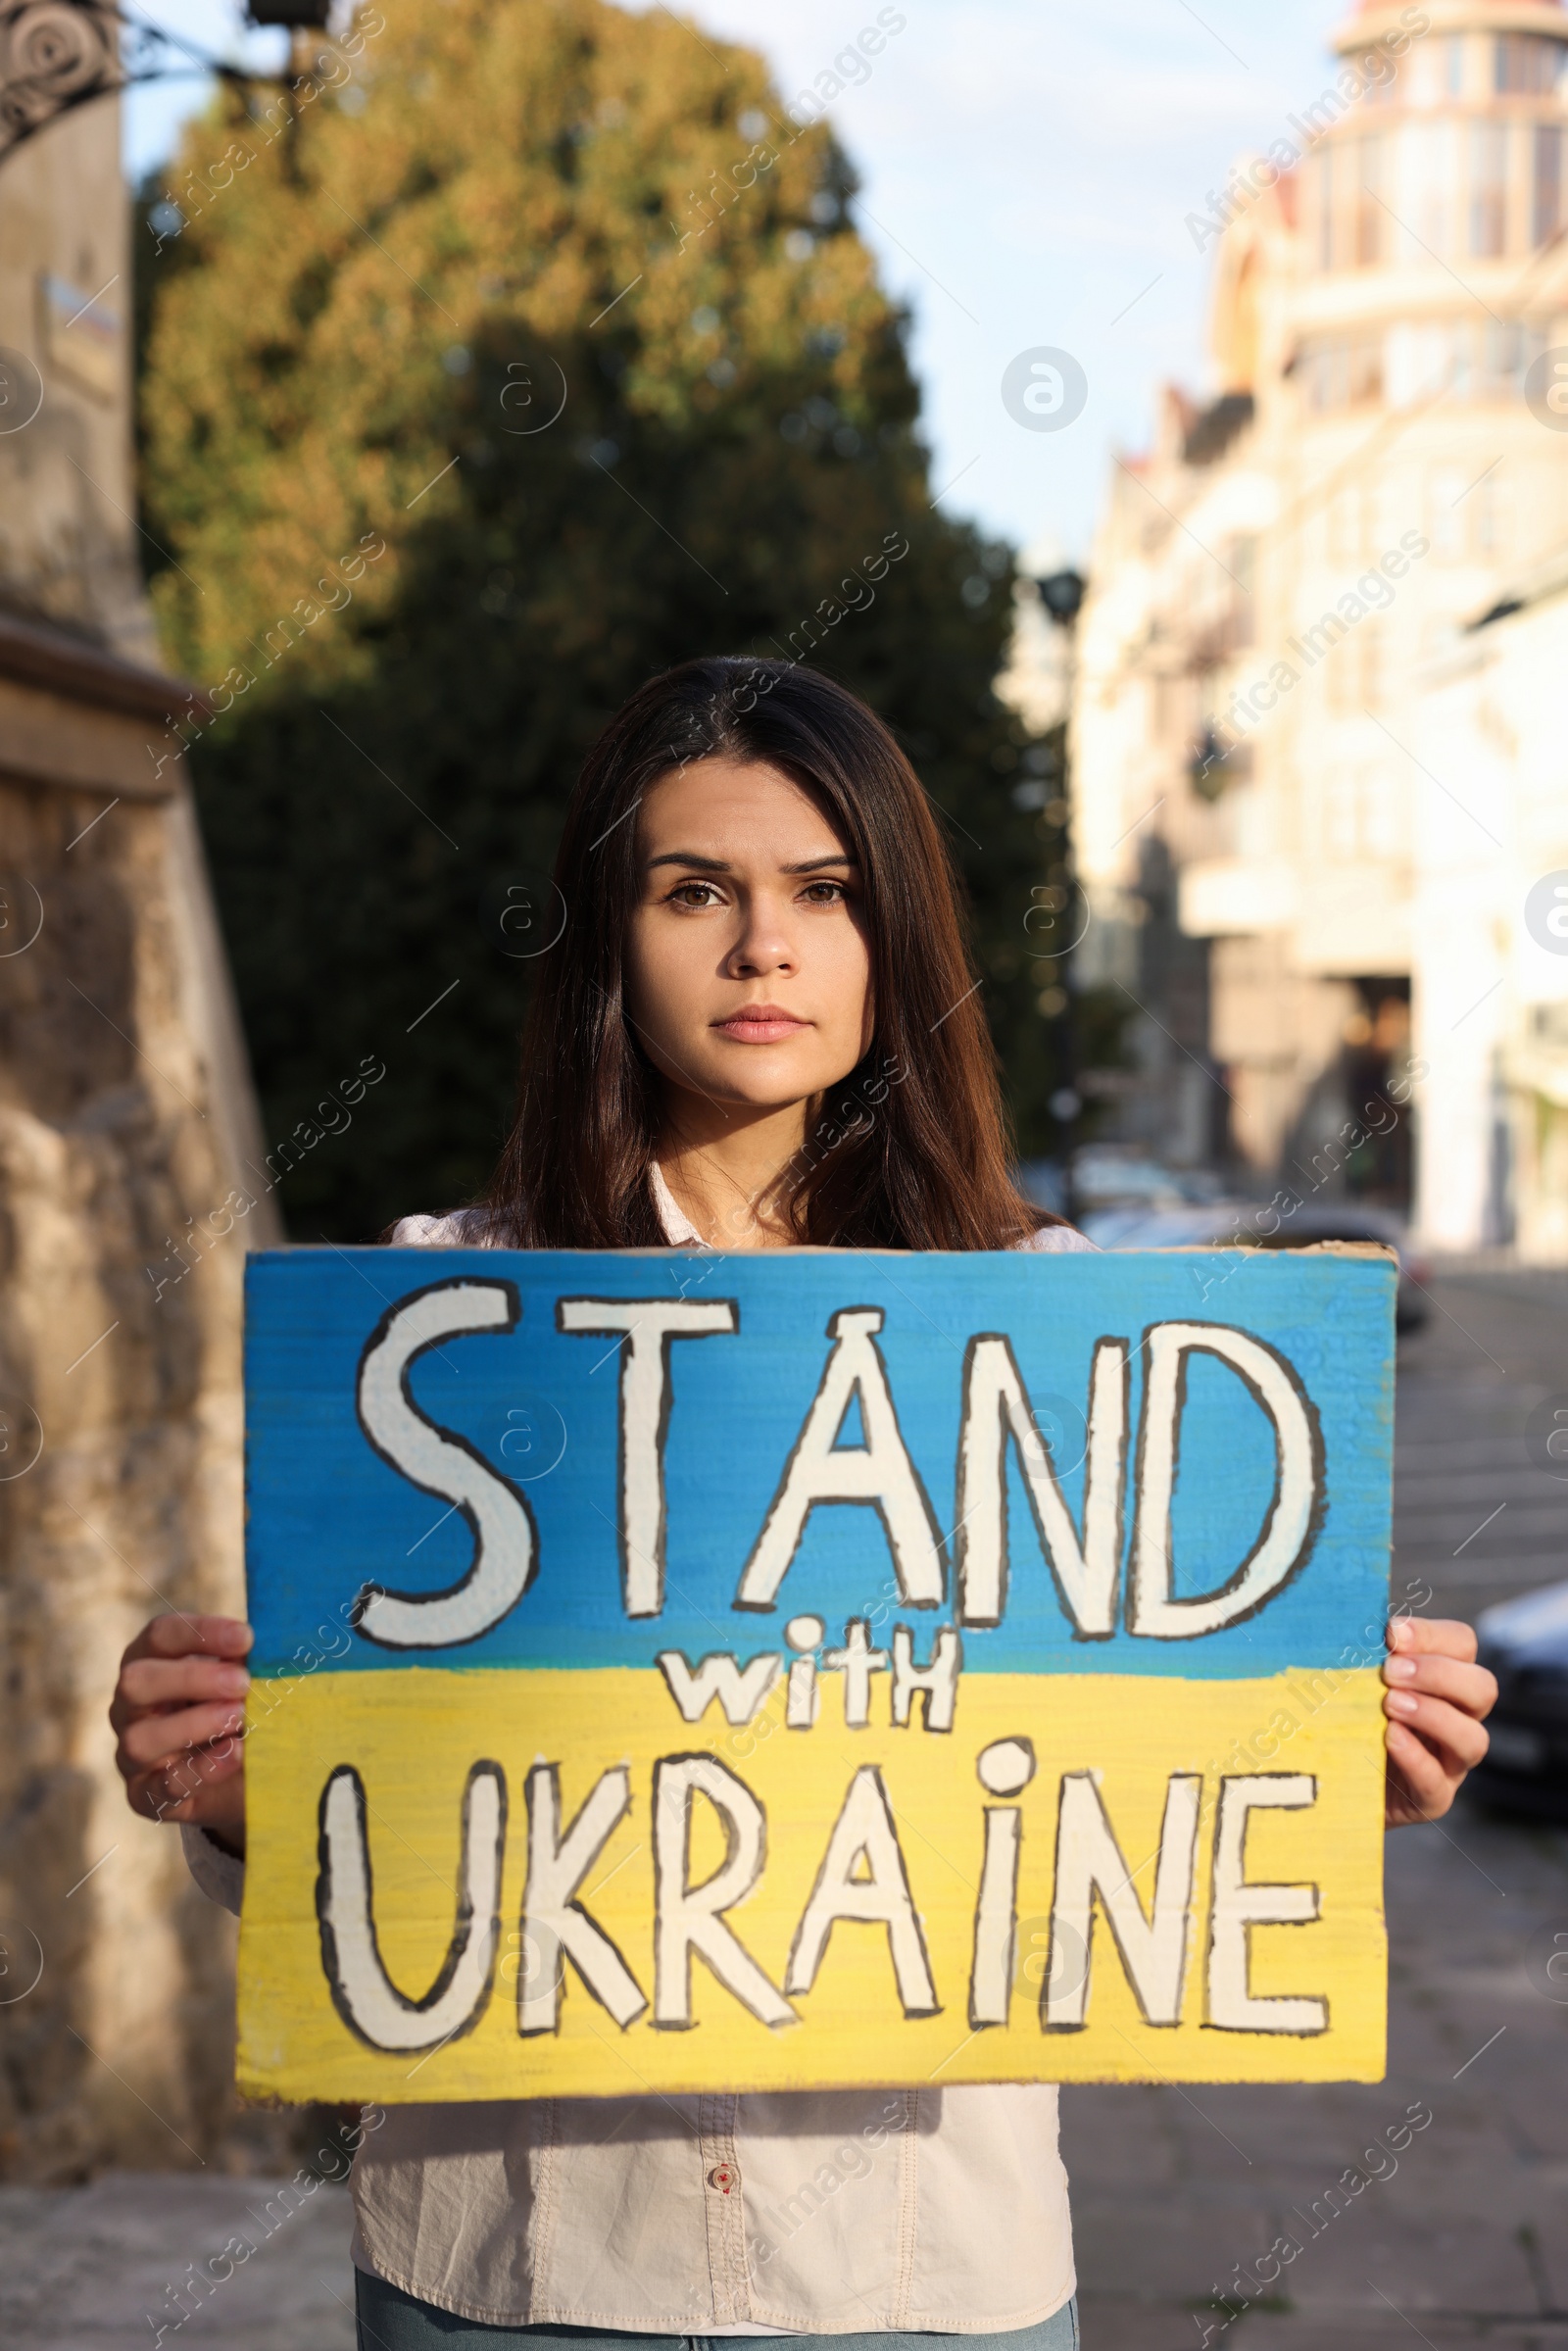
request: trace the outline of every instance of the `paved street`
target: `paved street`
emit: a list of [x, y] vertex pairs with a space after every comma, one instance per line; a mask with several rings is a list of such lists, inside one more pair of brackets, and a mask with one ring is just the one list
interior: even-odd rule
[[[1077, 2089], [1063, 2093], [1065, 2152], [1074, 2182], [1085, 2351], [1198, 2351], [1205, 2336], [1259, 2351], [1396, 2351], [1481, 2341], [1504, 2351], [1568, 2348], [1568, 2014], [1531, 1982], [1532, 1946], [1555, 1926], [1568, 1931], [1568, 1833], [1511, 1827], [1465, 1806], [1442, 1826], [1399, 1833], [1389, 1844], [1388, 1906], [1392, 1950], [1390, 2079], [1378, 2087]], [[1568, 1275], [1466, 1272], [1437, 1280], [1429, 1325], [1401, 1345], [1397, 1406], [1395, 1588], [1429, 1583], [1432, 1613], [1468, 1614], [1533, 1585], [1568, 1576], [1568, 1487], [1529, 1464], [1524, 1422], [1544, 1395], [1568, 1388]], [[1363, 2154], [1410, 2106], [1430, 2108], [1434, 2121], [1335, 2217], [1327, 2191], [1352, 2164], [1363, 2179], [1392, 2160]], [[1228, 2308], [1268, 2289], [1266, 2300], [1226, 2326], [1227, 2310], [1208, 2307], [1284, 2232], [1303, 2247], [1275, 2281], [1253, 2279]]]
[[[1466, 1807], [1445, 1825], [1400, 1834], [1390, 1846], [1393, 2003], [1390, 2080], [1372, 2088], [1072, 2090], [1064, 2093], [1064, 2141], [1075, 2189], [1085, 2351], [1194, 2351], [1227, 2336], [1253, 2351], [1396, 2351], [1483, 2342], [1501, 2351], [1568, 2351], [1568, 2007], [1545, 1996], [1536, 1943], [1568, 1921], [1568, 1833], [1513, 1828]], [[1400, 1347], [1396, 1585], [1430, 1584], [1435, 1613], [1469, 1611], [1568, 1571], [1568, 1486], [1530, 1466], [1522, 1438], [1531, 1408], [1568, 1379], [1568, 1277], [1471, 1272], [1439, 1279], [1430, 1325]], [[81, 2190], [0, 2190], [0, 2341], [7, 2351], [142, 2351], [183, 2307], [171, 2288], [237, 2232], [256, 2237], [273, 2182], [184, 2175], [110, 2178]], [[350, 2351], [347, 2195], [323, 2185], [165, 2343], [241, 2351]], [[1220, 2296], [1255, 2297], [1251, 2267], [1281, 2235], [1301, 2247], [1257, 2306], [1228, 2324]], [[1329, 2196], [1351, 2165], [1364, 2186]], [[1410, 2113], [1432, 2117], [1399, 2147]]]

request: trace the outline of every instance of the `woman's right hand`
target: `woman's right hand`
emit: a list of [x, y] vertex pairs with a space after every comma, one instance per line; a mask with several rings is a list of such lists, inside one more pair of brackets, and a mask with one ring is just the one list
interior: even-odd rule
[[245, 1846], [244, 1698], [251, 1681], [243, 1661], [254, 1640], [250, 1626], [238, 1620], [175, 1612], [153, 1617], [126, 1648], [109, 1715], [118, 1738], [117, 1760], [132, 1810], [142, 1817], [206, 1828], [228, 1849], [242, 1855]]

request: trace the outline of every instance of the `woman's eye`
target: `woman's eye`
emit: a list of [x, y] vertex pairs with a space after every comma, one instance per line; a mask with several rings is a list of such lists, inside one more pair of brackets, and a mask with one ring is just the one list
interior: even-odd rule
[[679, 884], [670, 894], [669, 903], [682, 906], [701, 909], [721, 902], [715, 886], [706, 881], [692, 880]]
[[832, 880], [809, 883], [803, 894], [809, 904], [828, 905], [843, 902], [846, 896], [845, 884]]

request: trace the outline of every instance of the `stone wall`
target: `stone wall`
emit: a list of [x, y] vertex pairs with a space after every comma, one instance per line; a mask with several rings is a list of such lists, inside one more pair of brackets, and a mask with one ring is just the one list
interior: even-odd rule
[[242, 1613], [240, 1315], [244, 1250], [279, 1238], [275, 1207], [246, 1164], [263, 1158], [196, 831], [185, 792], [149, 787], [169, 684], [47, 630], [0, 620], [0, 2176], [38, 2182], [74, 2179], [107, 2162], [170, 2168], [212, 2159], [231, 2131], [232, 1925], [189, 1885], [173, 1831], [132, 1818], [124, 1803], [105, 1713], [122, 1648], [148, 1614], [171, 1606]]

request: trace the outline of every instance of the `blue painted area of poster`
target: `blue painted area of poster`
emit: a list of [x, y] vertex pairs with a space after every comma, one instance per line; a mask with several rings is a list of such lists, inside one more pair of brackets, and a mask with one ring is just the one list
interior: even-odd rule
[[[474, 1520], [443, 1491], [423, 1488], [367, 1439], [357, 1403], [362, 1356], [398, 1302], [433, 1285], [510, 1285], [517, 1311], [509, 1326], [463, 1331], [424, 1347], [407, 1364], [407, 1396], [418, 1416], [456, 1439], [527, 1505], [537, 1546], [527, 1592], [476, 1637], [438, 1652], [448, 1669], [648, 1667], [656, 1650], [747, 1652], [804, 1611], [834, 1627], [910, 1607], [880, 1511], [863, 1500], [814, 1502], [770, 1600], [737, 1607], [743, 1577], [835, 1353], [832, 1320], [863, 1308], [903, 1441], [931, 1508], [944, 1588], [965, 1541], [958, 1462], [968, 1365], [977, 1333], [1004, 1337], [1073, 1527], [1082, 1531], [1096, 1348], [1125, 1342], [1125, 1481], [1111, 1623], [1081, 1622], [1041, 1539], [1021, 1449], [998, 1422], [1006, 1506], [1000, 1623], [972, 1606], [963, 1625], [964, 1672], [1252, 1678], [1339, 1655], [1379, 1620], [1386, 1593], [1392, 1421], [1392, 1265], [1386, 1258], [1327, 1251], [1223, 1260], [1184, 1253], [1041, 1256], [812, 1252], [722, 1258], [666, 1251], [606, 1253], [378, 1250], [284, 1251], [252, 1258], [248, 1279], [250, 1587], [257, 1674], [289, 1674], [323, 1625], [343, 1625], [366, 1588], [416, 1595], [458, 1586], [475, 1558]], [[1319, 1491], [1299, 1560], [1261, 1605], [1194, 1639], [1129, 1627], [1152, 1331], [1195, 1326], [1246, 1336], [1288, 1365], [1320, 1447]], [[1280, 1432], [1247, 1365], [1197, 1340], [1180, 1351], [1165, 1599], [1179, 1607], [1225, 1589], [1256, 1547], [1279, 1498]], [[614, 1479], [630, 1339], [607, 1308], [601, 1328], [561, 1328], [564, 1298], [647, 1302], [651, 1331], [675, 1302], [727, 1307], [733, 1327], [661, 1335], [662, 1603], [655, 1617], [627, 1614], [624, 1532]], [[355, 1637], [333, 1659], [334, 1672], [384, 1671], [420, 1654]], [[834, 1444], [863, 1452], [863, 1396], [853, 1383]]]

